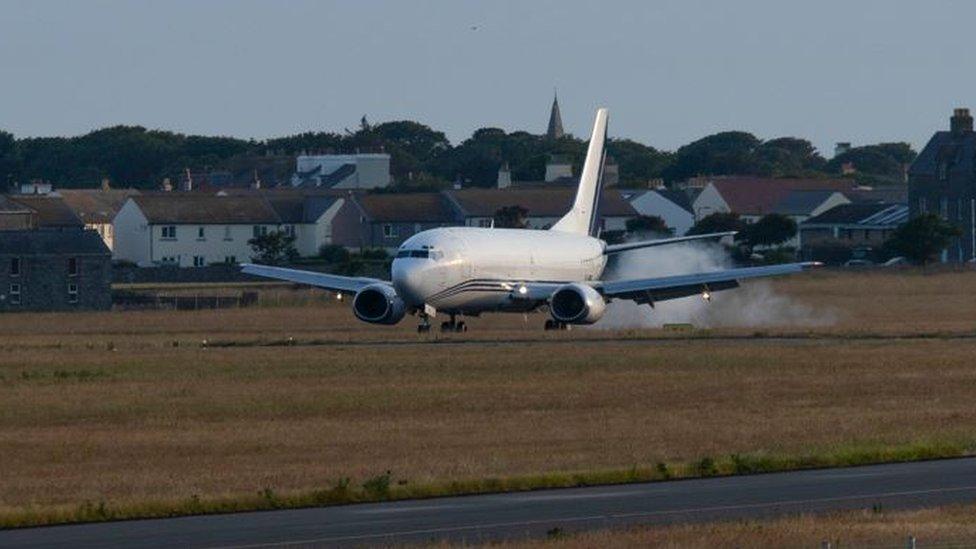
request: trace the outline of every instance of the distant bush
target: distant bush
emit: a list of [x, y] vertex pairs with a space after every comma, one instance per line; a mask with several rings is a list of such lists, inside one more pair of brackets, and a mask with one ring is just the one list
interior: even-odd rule
[[389, 256], [384, 248], [363, 248], [358, 255], [361, 259], [366, 260], [386, 260]]
[[390, 492], [391, 472], [387, 471], [386, 473], [371, 478], [365, 481], [362, 485], [365, 492], [371, 497], [379, 499], [385, 499], [389, 497]]
[[344, 246], [338, 245], [324, 245], [319, 248], [319, 256], [324, 260], [332, 264], [342, 263], [348, 260], [350, 256], [349, 252]]

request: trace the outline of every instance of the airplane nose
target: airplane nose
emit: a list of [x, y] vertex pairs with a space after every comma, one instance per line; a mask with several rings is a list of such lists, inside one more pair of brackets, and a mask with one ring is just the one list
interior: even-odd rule
[[425, 297], [425, 278], [423, 265], [419, 261], [407, 259], [408, 260], [394, 260], [392, 267], [392, 281], [397, 293], [404, 302], [413, 306], [419, 306], [424, 304]]

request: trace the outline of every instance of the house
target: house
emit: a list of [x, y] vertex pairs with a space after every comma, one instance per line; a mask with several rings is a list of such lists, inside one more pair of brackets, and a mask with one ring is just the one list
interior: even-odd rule
[[[849, 180], [819, 179], [779, 179], [735, 176], [711, 178], [692, 203], [696, 221], [714, 213], [735, 213], [741, 216], [745, 222], [751, 223], [770, 213], [781, 213], [781, 207], [791, 211], [802, 202], [805, 210], [811, 212], [816, 210], [823, 211], [837, 202], [840, 198], [832, 194], [788, 196], [795, 191], [831, 191], [842, 194], [857, 190], [856, 182]], [[826, 201], [811, 208], [807, 202], [817, 195]]]
[[914, 217], [928, 213], [937, 214], [945, 220], [960, 227], [963, 232], [962, 237], [956, 237], [941, 255], [942, 262], [961, 262], [976, 259], [976, 162], [976, 134], [973, 130], [973, 118], [967, 108], [956, 108], [951, 118], [949, 131], [936, 131], [909, 169], [909, 216]]
[[855, 252], [865, 253], [878, 250], [897, 228], [908, 220], [909, 207], [905, 204], [865, 203], [849, 203], [836, 206], [808, 219], [799, 225], [799, 230], [802, 244], [801, 257], [806, 260], [841, 263], [852, 257]]
[[296, 161], [296, 171], [292, 178], [291, 184], [296, 187], [342, 189], [370, 189], [387, 187], [391, 184], [390, 163], [391, 155], [384, 153], [372, 154], [344, 154], [299, 155]]
[[[475, 189], [449, 190], [444, 192], [455, 213], [458, 224], [469, 226], [490, 227], [497, 211], [504, 207], [519, 206], [527, 210], [528, 227], [534, 229], [547, 229], [570, 210], [576, 194], [576, 188], [555, 187], [551, 188], [515, 188], [504, 189]], [[623, 231], [626, 227], [626, 221], [638, 215], [634, 208], [615, 190], [603, 190], [599, 206], [600, 226], [604, 231]]]
[[0, 312], [33, 311], [105, 310], [111, 308], [111, 254], [98, 234], [87, 230], [58, 230], [30, 229], [0, 231]]
[[258, 195], [234, 196], [220, 196], [190, 193], [148, 193], [129, 197], [114, 219], [115, 241], [113, 257], [142, 266], [169, 265], [184, 267], [200, 267], [215, 263], [236, 263], [250, 260], [253, 252], [248, 242], [253, 237], [276, 230], [285, 230], [277, 213], [268, 200]]
[[62, 189], [57, 192], [65, 203], [83, 223], [85, 227], [98, 233], [102, 238], [109, 250], [114, 250], [114, 232], [113, 219], [127, 199], [140, 193], [134, 189], [104, 189]]
[[457, 225], [456, 216], [443, 193], [427, 192], [428, 193], [390, 194], [381, 193], [377, 194], [353, 193], [339, 210], [333, 222], [332, 240], [334, 244], [355, 248], [380, 248], [393, 249], [418, 232], [438, 227]]
[[85, 229], [85, 225], [82, 221], [61, 197], [53, 195], [12, 195], [7, 197], [12, 201], [31, 210], [33, 214], [32, 228], [45, 229], [59, 231], [73, 231]]
[[644, 216], [656, 216], [662, 218], [675, 235], [684, 235], [694, 225], [695, 221], [692, 205], [687, 194], [683, 191], [660, 188], [651, 190], [631, 193], [628, 199], [631, 205], [638, 214]]
[[279, 223], [295, 237], [295, 247], [301, 257], [317, 256], [322, 247], [333, 243], [333, 221], [346, 200], [343, 193], [330, 192], [297, 192], [285, 189], [281, 190], [276, 189], [257, 193], [268, 202], [277, 214]]
[[36, 227], [36, 214], [33, 210], [14, 201], [0, 194], [0, 230], [28, 230]]

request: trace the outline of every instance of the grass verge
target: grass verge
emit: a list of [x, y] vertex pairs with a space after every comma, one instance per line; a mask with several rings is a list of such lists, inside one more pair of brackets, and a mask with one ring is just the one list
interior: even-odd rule
[[202, 498], [194, 494], [183, 500], [165, 500], [120, 504], [87, 501], [77, 506], [54, 506], [0, 510], [0, 529], [80, 523], [303, 508], [321, 506], [560, 488], [566, 488], [790, 471], [964, 457], [974, 454], [975, 442], [914, 442], [897, 446], [856, 445], [805, 455], [737, 454], [716, 457], [704, 456], [692, 462], [676, 463], [658, 463], [652, 466], [634, 466], [628, 469], [580, 472], [555, 472], [542, 474], [413, 484], [405, 480], [396, 480], [390, 471], [355, 484], [350, 478], [339, 479], [331, 487], [277, 494], [270, 486], [256, 493], [229, 497]]

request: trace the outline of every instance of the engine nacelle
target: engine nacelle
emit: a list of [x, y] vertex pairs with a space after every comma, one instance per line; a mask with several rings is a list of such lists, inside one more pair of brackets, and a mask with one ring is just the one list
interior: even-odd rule
[[356, 293], [353, 303], [353, 310], [356, 317], [365, 322], [390, 325], [398, 323], [406, 315], [406, 306], [393, 287], [383, 284], [374, 284], [365, 287]]
[[606, 307], [606, 303], [602, 296], [594, 289], [588, 285], [577, 283], [571, 283], [560, 287], [551, 295], [549, 302], [551, 315], [556, 321], [566, 324], [591, 324], [597, 322], [604, 314]]

